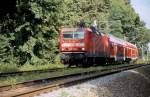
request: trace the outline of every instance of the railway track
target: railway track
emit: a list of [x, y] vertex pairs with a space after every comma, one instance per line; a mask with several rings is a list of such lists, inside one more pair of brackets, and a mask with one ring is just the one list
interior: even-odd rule
[[129, 65], [131, 66], [126, 66], [115, 68], [99, 70], [95, 71], [85, 72], [80, 73], [72, 74], [61, 76], [50, 78], [36, 80], [20, 83], [19, 83], [14, 86], [9, 85], [5, 86], [1, 86], [0, 89], [0, 97], [32, 97], [32, 96], [47, 92], [57, 89], [62, 88], [60, 87], [65, 87], [80, 83], [84, 82], [88, 80], [103, 76], [119, 72], [124, 71], [130, 69], [137, 68], [143, 66], [147, 66], [145, 65]]

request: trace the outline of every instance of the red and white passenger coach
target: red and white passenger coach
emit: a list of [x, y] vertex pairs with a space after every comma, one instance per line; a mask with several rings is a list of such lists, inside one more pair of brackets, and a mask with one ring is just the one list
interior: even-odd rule
[[118, 38], [111, 35], [106, 34], [102, 33], [97, 33], [89, 28], [61, 28], [60, 31], [60, 50], [61, 60], [64, 64], [75, 65], [79, 65], [84, 64], [89, 65], [94, 64], [107, 63], [122, 62], [129, 62], [138, 58], [138, 50], [136, 46], [128, 42]]

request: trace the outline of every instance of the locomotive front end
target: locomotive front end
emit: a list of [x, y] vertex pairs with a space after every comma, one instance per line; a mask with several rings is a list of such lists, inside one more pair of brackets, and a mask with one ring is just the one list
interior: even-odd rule
[[62, 28], [60, 31], [60, 47], [61, 61], [65, 64], [74, 65], [72, 64], [77, 64], [78, 61], [83, 59], [85, 55], [86, 48], [85, 47], [85, 33], [84, 29], [80, 28]]

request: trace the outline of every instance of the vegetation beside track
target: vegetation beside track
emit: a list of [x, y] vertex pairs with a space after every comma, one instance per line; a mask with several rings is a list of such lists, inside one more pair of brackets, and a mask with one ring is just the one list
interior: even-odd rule
[[28, 64], [20, 66], [15, 64], [9, 64], [1, 65], [0, 63], [0, 73], [16, 72], [21, 71], [25, 71], [40, 70], [44, 70], [56, 68], [64, 68], [64, 66], [60, 61], [59, 56], [57, 56], [57, 57], [54, 62], [55, 63], [50, 64], [46, 64], [38, 65], [39, 64], [35, 65], [37, 64], [34, 65]]
[[26, 71], [39, 70], [44, 70], [56, 68], [63, 68], [64, 67], [63, 64], [54, 64], [40, 65], [26, 65], [18, 67], [19, 66], [13, 65], [8, 65], [10, 64], [6, 65], [1, 65], [0, 68], [0, 73], [14, 72], [21, 71]]
[[62, 76], [67, 74], [71, 74], [83, 72], [89, 71], [102, 70], [111, 68], [115, 68], [125, 66], [127, 66], [127, 64], [122, 64], [120, 65], [109, 65], [109, 66], [107, 65], [103, 66], [99, 66], [84, 68], [64, 68], [63, 70], [59, 70], [54, 72], [48, 72], [37, 74], [39, 73], [25, 75], [21, 76], [17, 75], [18, 76], [9, 76], [4, 78], [0, 78], [0, 86], [3, 85], [14, 85], [14, 84], [26, 81], [45, 78], [51, 77]]

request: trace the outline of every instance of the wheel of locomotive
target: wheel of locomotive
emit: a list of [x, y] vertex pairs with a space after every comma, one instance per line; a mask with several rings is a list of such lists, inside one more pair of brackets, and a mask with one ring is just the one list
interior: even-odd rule
[[75, 64], [77, 68], [78, 67], [82, 67], [83, 63], [83, 59], [80, 59], [76, 61], [78, 63]]
[[93, 66], [94, 65], [93, 58], [89, 57], [85, 60], [87, 60], [87, 65], [89, 66]]
[[71, 60], [61, 59], [61, 63], [64, 64], [65, 67], [69, 67], [73, 66], [73, 62]]
[[107, 62], [106, 58], [94, 58], [95, 62], [94, 62], [97, 66], [100, 65], [106, 65], [106, 60]]
[[83, 62], [82, 67], [88, 67], [92, 66], [91, 62], [92, 64], [92, 60], [91, 59], [86, 57], [86, 58], [83, 59]]
[[115, 58], [108, 58], [107, 61], [109, 62], [106, 62], [110, 65], [116, 64], [115, 63]]
[[68, 67], [68, 63], [65, 59], [61, 59], [60, 61], [63, 65], [64, 63], [64, 66]]
[[68, 67], [74, 66], [73, 65], [73, 63], [71, 62], [69, 62]]

